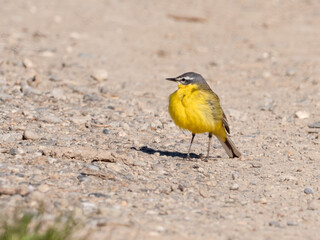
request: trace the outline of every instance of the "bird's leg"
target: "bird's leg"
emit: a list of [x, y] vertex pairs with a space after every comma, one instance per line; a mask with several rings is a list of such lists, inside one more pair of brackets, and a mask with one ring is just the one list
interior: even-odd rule
[[189, 148], [187, 155], [187, 159], [190, 159], [190, 154], [191, 148], [195, 135], [196, 134], [192, 133], [192, 137]]
[[209, 158], [210, 148], [212, 137], [212, 133], [209, 133], [209, 137], [208, 146], [207, 154], [206, 158]]

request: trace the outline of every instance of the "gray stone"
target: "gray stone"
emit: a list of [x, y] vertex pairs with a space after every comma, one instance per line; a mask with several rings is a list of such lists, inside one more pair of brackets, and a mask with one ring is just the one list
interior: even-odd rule
[[94, 165], [90, 164], [89, 163], [88, 168], [95, 171], [100, 171], [100, 168]]
[[95, 93], [90, 93], [92, 94], [87, 94], [83, 96], [83, 101], [86, 102], [97, 101], [101, 100], [101, 97]]
[[298, 226], [298, 223], [293, 221], [287, 221], [287, 226]]
[[309, 128], [320, 128], [320, 122], [315, 122], [311, 124], [310, 123]]
[[102, 134], [109, 134], [110, 132], [108, 129], [104, 128], [102, 132], [104, 133]]
[[23, 150], [18, 148], [12, 148], [9, 150], [9, 154], [15, 156], [15, 155], [19, 155], [23, 154]]
[[49, 76], [49, 80], [54, 82], [58, 82], [59, 80], [60, 79], [56, 76], [52, 74]]
[[22, 140], [23, 136], [23, 134], [21, 133], [11, 132], [13, 133], [0, 134], [0, 137], [1, 141], [9, 143], [9, 142], [13, 142], [17, 141]]
[[307, 194], [313, 194], [313, 190], [312, 189], [307, 187], [307, 188], [304, 189], [304, 193]]
[[279, 222], [277, 221], [270, 221], [269, 224], [269, 226], [276, 227], [280, 228], [281, 227]]
[[106, 194], [95, 192], [97, 193], [89, 193], [88, 195], [89, 197], [92, 196], [99, 198], [110, 198], [110, 196]]

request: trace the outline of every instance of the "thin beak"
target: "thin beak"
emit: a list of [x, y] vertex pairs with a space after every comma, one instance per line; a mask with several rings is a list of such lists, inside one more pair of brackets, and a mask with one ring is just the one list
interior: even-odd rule
[[175, 81], [176, 83], [177, 79], [175, 78], [166, 78], [166, 80], [173, 81]]

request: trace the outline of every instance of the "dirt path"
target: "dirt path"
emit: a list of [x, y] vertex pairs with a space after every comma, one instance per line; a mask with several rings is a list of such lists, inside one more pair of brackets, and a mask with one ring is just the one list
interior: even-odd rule
[[[8, 216], [18, 207], [36, 211], [42, 203], [49, 218], [70, 213], [84, 226], [77, 233], [79, 237], [89, 233], [89, 239], [317, 239], [320, 225], [320, 146], [320, 1], [295, 1], [206, 0], [198, 1], [90, 1], [78, 0], [56, 1], [1, 1], [0, 18], [0, 208]], [[207, 135], [197, 135], [193, 146], [194, 157], [191, 162], [184, 159], [191, 136], [174, 126], [167, 111], [168, 95], [176, 89], [176, 85], [163, 80], [190, 71], [201, 73], [219, 96], [230, 123], [232, 138], [243, 154], [241, 159], [229, 159], [216, 139], [208, 163], [196, 157], [207, 150]]]

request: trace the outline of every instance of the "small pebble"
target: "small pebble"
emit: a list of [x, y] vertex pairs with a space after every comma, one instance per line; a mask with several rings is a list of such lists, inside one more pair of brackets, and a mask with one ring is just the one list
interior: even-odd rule
[[126, 132], [122, 131], [119, 131], [118, 134], [119, 137], [123, 137], [127, 136]]
[[33, 88], [38, 86], [42, 80], [40, 75], [38, 74], [33, 75], [30, 79], [27, 80], [28, 85], [32, 87], [33, 87]]
[[180, 184], [179, 184], [177, 188], [179, 190], [182, 192], [184, 191], [184, 186]]
[[261, 204], [267, 204], [267, 199], [265, 198], [261, 198], [260, 201]]
[[295, 114], [296, 117], [300, 119], [306, 119], [310, 117], [310, 114], [308, 112], [304, 111], [297, 111]]
[[320, 122], [316, 122], [311, 124], [310, 123], [309, 128], [320, 128]]
[[26, 57], [23, 61], [23, 66], [26, 68], [32, 68], [33, 66], [33, 64], [31, 60], [27, 58]]
[[23, 139], [28, 140], [36, 140], [40, 139], [41, 136], [34, 130], [32, 129], [26, 129], [23, 134]]
[[239, 178], [239, 174], [235, 172], [233, 173], [232, 174], [232, 179], [235, 180]]
[[251, 163], [249, 164], [251, 164], [253, 168], [261, 168], [262, 166], [262, 164], [261, 163], [253, 162]]
[[200, 196], [204, 197], [202, 198], [206, 198], [210, 195], [209, 194], [207, 186], [200, 186], [199, 191]]
[[236, 183], [234, 183], [230, 188], [230, 190], [238, 190], [239, 189], [239, 185]]
[[38, 188], [38, 192], [39, 191], [43, 193], [48, 192], [50, 190], [50, 186], [49, 186], [46, 184], [40, 184], [42, 185], [38, 186], [37, 190]]
[[269, 224], [269, 226], [276, 227], [280, 228], [280, 223], [277, 221], [270, 221]]
[[89, 197], [92, 196], [99, 198], [110, 198], [110, 196], [109, 195], [97, 192], [95, 193], [89, 193], [88, 195]]
[[298, 226], [298, 223], [293, 221], [287, 221], [287, 226]]
[[97, 206], [93, 203], [87, 202], [82, 202], [83, 207], [86, 208], [94, 208]]
[[56, 76], [52, 74], [49, 76], [49, 80], [54, 82], [58, 82], [59, 80], [60, 79]]
[[98, 81], [102, 81], [107, 80], [108, 76], [108, 72], [105, 70], [101, 69], [98, 69], [94, 70], [91, 76], [92, 76], [92, 78]]
[[84, 102], [97, 101], [99, 101], [101, 99], [100, 96], [94, 93], [90, 94], [85, 94], [83, 97]]
[[90, 164], [89, 163], [88, 168], [95, 171], [100, 171], [100, 168], [94, 165]]
[[304, 193], [307, 194], [313, 194], [313, 193], [312, 189], [307, 187], [307, 188], [304, 189]]
[[18, 148], [12, 148], [9, 150], [9, 154], [15, 156], [16, 155], [18, 155], [21, 154], [19, 155], [23, 154], [23, 150]]
[[104, 133], [102, 134], [109, 134], [110, 132], [108, 129], [104, 128], [102, 132]]

